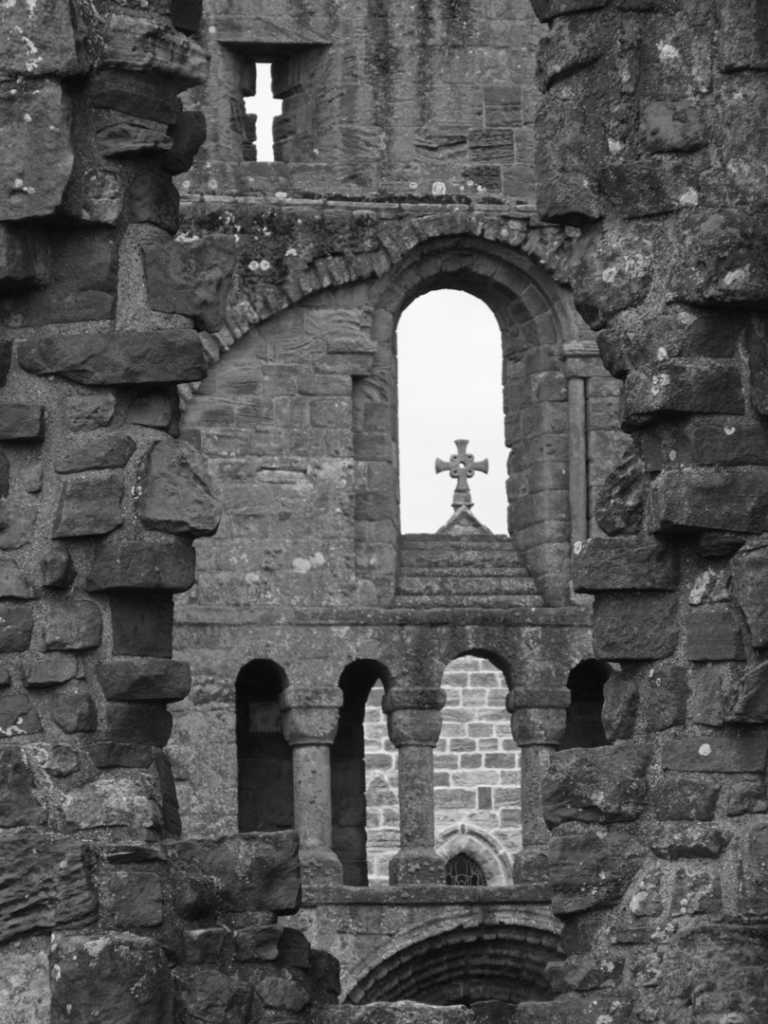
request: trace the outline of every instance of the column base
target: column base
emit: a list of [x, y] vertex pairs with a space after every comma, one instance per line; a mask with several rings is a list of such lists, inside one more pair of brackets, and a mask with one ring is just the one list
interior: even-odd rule
[[331, 849], [316, 848], [304, 849], [300, 848], [299, 859], [302, 883], [310, 885], [342, 885], [343, 871], [341, 863], [338, 857]]
[[389, 864], [390, 885], [441, 884], [445, 884], [445, 865], [443, 859], [436, 854], [434, 850], [414, 848], [406, 851], [402, 851], [393, 857]]
[[513, 882], [520, 884], [549, 884], [549, 862], [546, 847], [535, 845], [521, 850], [515, 857], [512, 870]]

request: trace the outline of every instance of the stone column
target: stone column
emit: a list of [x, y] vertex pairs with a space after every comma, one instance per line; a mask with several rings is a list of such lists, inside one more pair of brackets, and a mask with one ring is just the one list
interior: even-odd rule
[[342, 879], [341, 863], [331, 847], [332, 827], [330, 748], [336, 734], [343, 693], [338, 687], [291, 684], [285, 690], [281, 697], [283, 732], [286, 740], [292, 747], [294, 799], [294, 823], [300, 839], [300, 859], [304, 883], [340, 884]]
[[400, 814], [400, 850], [390, 863], [390, 884], [404, 884], [443, 883], [444, 879], [444, 863], [435, 850], [433, 771], [433, 750], [439, 738], [441, 725], [440, 711], [445, 703], [445, 695], [441, 688], [411, 687], [400, 686], [390, 689], [385, 696], [382, 706], [388, 717], [388, 730], [391, 741], [398, 748], [398, 783]]
[[521, 808], [523, 849], [515, 860], [513, 874], [516, 882], [546, 881], [548, 864], [546, 854], [549, 832], [544, 820], [542, 801], [542, 781], [548, 769], [552, 752], [557, 749], [565, 730], [567, 708], [570, 703], [570, 691], [565, 687], [544, 687], [540, 688], [513, 688], [508, 694], [507, 707], [511, 714], [511, 728], [514, 739], [521, 749]]

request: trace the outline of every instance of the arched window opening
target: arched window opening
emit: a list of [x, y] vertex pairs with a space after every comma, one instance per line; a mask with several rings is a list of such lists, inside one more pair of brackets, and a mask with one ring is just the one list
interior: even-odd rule
[[402, 313], [397, 330], [399, 475], [401, 532], [435, 532], [450, 518], [454, 481], [435, 473], [435, 458], [448, 459], [454, 452], [454, 439], [469, 439], [469, 452], [479, 460], [489, 459], [488, 479], [478, 474], [471, 479], [473, 514], [496, 534], [507, 534], [507, 505], [505, 491], [507, 453], [504, 442], [501, 333], [495, 316], [484, 302], [465, 292], [454, 289], [442, 289], [419, 296]]
[[587, 748], [605, 745], [607, 741], [601, 718], [604, 696], [604, 686], [611, 674], [611, 668], [608, 663], [597, 659], [586, 659], [574, 667], [569, 674], [567, 685], [571, 693], [571, 703], [567, 711], [565, 732], [559, 749]]
[[236, 681], [236, 723], [238, 766], [238, 827], [240, 832], [261, 831], [274, 831], [293, 827], [293, 778], [291, 749], [281, 733], [280, 695], [285, 684], [285, 676], [279, 665], [267, 659], [255, 659], [241, 668]]
[[383, 668], [376, 661], [361, 659], [350, 664], [343, 670], [339, 683], [343, 696], [337, 733], [331, 751], [332, 827], [332, 847], [342, 864], [344, 884], [358, 886], [368, 885], [366, 829], [367, 814], [364, 719], [368, 697], [374, 685], [382, 678]]
[[506, 702], [508, 687], [504, 674], [487, 658], [476, 654], [459, 657], [448, 664], [443, 673], [442, 686], [446, 694], [446, 703], [442, 712], [443, 724], [434, 759], [435, 824], [438, 850], [446, 841], [451, 856], [466, 852], [466, 841], [457, 849], [452, 838], [460, 832], [486, 835], [497, 850], [503, 851], [502, 878], [495, 876], [492, 884], [505, 884], [511, 881], [512, 862], [522, 843], [521, 826], [521, 782], [520, 751], [511, 734]]
[[446, 864], [446, 884], [460, 886], [486, 886], [487, 882], [485, 874], [479, 863], [466, 853], [459, 853], [450, 858]]
[[397, 751], [388, 734], [387, 718], [382, 708], [384, 693], [383, 681], [377, 680], [370, 691], [364, 713], [366, 822], [367, 846], [368, 884], [374, 887], [389, 885], [389, 862], [399, 850], [400, 840], [400, 830]]

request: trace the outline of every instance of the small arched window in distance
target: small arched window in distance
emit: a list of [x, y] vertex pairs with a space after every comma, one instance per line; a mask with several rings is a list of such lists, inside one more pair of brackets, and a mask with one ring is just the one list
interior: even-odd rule
[[485, 874], [479, 863], [467, 853], [460, 852], [449, 859], [446, 863], [446, 884], [458, 886], [486, 886], [487, 882]]
[[276, 662], [264, 659], [255, 659], [242, 667], [236, 679], [236, 718], [238, 769], [238, 827], [241, 832], [278, 830], [292, 828], [294, 823], [292, 752], [282, 733], [281, 722], [280, 696], [285, 684], [285, 673]]
[[571, 694], [571, 702], [567, 712], [565, 732], [559, 749], [587, 748], [605, 745], [607, 741], [601, 718], [604, 696], [604, 686], [611, 674], [611, 667], [607, 662], [596, 659], [585, 659], [574, 667], [569, 674], [567, 684]]

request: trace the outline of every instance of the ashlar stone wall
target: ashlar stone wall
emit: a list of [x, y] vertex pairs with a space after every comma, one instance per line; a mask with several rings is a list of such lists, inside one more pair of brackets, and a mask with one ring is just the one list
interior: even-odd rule
[[[489, 885], [511, 885], [513, 857], [520, 847], [521, 804], [519, 751], [510, 731], [506, 700], [509, 691], [503, 674], [485, 659], [466, 657], [452, 662], [443, 673], [442, 686], [446, 694], [440, 737], [436, 746], [434, 764], [435, 823], [437, 851], [446, 859], [465, 852], [482, 867]], [[384, 690], [379, 686], [372, 691], [365, 714], [366, 819], [369, 885], [388, 884], [388, 863], [399, 848], [399, 816], [396, 750], [388, 739], [386, 719], [379, 706]]]

